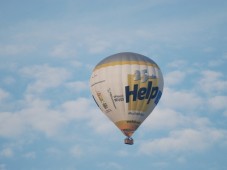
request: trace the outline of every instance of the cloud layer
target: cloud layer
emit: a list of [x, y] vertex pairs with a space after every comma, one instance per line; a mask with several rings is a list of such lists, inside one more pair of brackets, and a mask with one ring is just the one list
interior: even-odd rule
[[[142, 164], [144, 169], [226, 169], [226, 162], [225, 158], [227, 143], [226, 135], [227, 99], [227, 84], [225, 64], [227, 60], [226, 43], [226, 3], [208, 1], [201, 3], [188, 1], [148, 0], [126, 2], [117, 0], [109, 2], [99, 1], [93, 2], [64, 0], [55, 2], [49, 1], [30, 2], [8, 1], [1, 4], [0, 55], [1, 60], [0, 67], [0, 170], [18, 169], [140, 169]], [[140, 53], [149, 57], [158, 63], [164, 75], [165, 86], [163, 95], [159, 104], [134, 135], [135, 145], [128, 147], [123, 144], [124, 136], [101, 112], [92, 100], [89, 89], [89, 78], [94, 67], [100, 60], [109, 55], [125, 51], [130, 51]]]

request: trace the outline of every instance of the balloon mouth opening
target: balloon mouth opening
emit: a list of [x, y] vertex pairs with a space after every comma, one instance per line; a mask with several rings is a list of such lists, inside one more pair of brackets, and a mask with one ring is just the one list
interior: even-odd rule
[[133, 136], [134, 131], [132, 130], [126, 129], [121, 130], [122, 132], [126, 137], [131, 138], [132, 134]]
[[130, 122], [129, 124], [128, 121], [118, 121], [120, 122], [115, 122], [115, 124], [122, 132], [126, 137], [130, 138], [139, 126], [140, 125], [140, 121], [139, 124], [133, 122], [133, 123]]

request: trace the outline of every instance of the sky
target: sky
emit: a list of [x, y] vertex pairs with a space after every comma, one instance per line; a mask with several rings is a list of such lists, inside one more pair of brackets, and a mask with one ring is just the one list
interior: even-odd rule
[[[227, 166], [227, 63], [227, 1], [223, 0], [116, 0], [109, 1], [101, 0], [90, 1], [86, 0], [0, 0], [0, 7], [0, 170], [82, 170], [86, 169], [125, 170], [151, 169], [162, 170], [225, 170]], [[98, 62], [106, 57], [119, 52], [134, 52], [150, 57], [159, 65], [163, 73], [165, 86], [162, 97], [158, 105], [133, 136], [135, 144], [131, 146], [125, 145], [123, 141], [125, 137], [115, 126], [97, 107], [91, 96], [89, 86], [89, 80], [93, 69]]]

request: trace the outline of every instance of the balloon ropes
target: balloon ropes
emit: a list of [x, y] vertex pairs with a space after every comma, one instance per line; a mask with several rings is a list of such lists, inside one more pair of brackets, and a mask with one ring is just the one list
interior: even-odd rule
[[151, 59], [145, 56], [135, 53], [127, 52], [123, 52], [109, 56], [97, 64], [92, 73], [90, 80], [90, 87], [92, 95], [96, 103], [100, 109], [122, 132], [126, 136], [125, 143], [132, 145], [133, 143], [132, 135], [153, 110], [158, 103], [162, 95], [163, 89], [163, 77], [160, 69], [158, 65]]

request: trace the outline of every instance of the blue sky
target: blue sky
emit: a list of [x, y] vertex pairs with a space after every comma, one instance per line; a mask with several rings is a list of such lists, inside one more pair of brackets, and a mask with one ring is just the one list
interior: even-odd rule
[[[128, 169], [133, 170], [143, 169], [172, 170], [180, 169], [189, 170], [225, 170], [227, 166], [226, 160], [227, 150], [227, 78], [226, 74], [227, 54], [227, 2], [223, 0], [194, 0], [190, 1], [182, 0], [143, 0], [137, 1], [115, 0], [111, 1], [97, 0], [92, 1], [84, 0], [44, 0], [36, 1], [20, 0], [0, 1], [0, 139], [0, 170], [41, 170], [80, 170], [87, 169], [124, 170]], [[135, 52], [148, 56], [158, 63], [163, 72], [165, 85], [164, 92], [159, 104], [134, 135], [135, 145], [127, 146], [123, 144], [124, 135], [99, 111], [90, 94], [88, 82], [93, 68], [103, 58], [116, 53], [125, 51]]]

